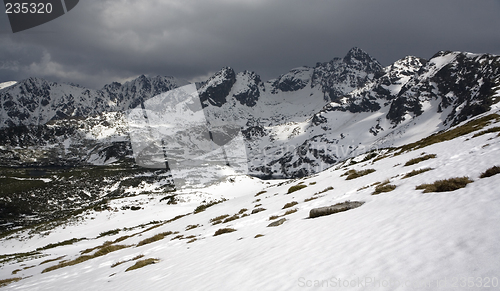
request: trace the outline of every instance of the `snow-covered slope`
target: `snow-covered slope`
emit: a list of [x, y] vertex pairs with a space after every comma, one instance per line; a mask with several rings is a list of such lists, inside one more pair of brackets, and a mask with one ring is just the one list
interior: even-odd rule
[[[1, 279], [20, 279], [7, 285], [6, 290], [94, 289], [99, 290], [319, 290], [327, 288], [343, 290], [483, 290], [487, 286], [498, 288], [500, 251], [499, 240], [500, 202], [497, 189], [500, 175], [479, 178], [486, 170], [499, 164], [500, 146], [498, 104], [490, 112], [480, 115], [470, 123], [462, 123], [448, 131], [406, 146], [358, 156], [323, 172], [299, 179], [266, 181], [247, 176], [237, 176], [203, 189], [184, 189], [172, 197], [151, 194], [109, 201], [107, 210], [99, 212], [88, 210], [72, 223], [52, 229], [31, 228], [5, 236], [0, 241], [4, 255], [0, 275]], [[472, 182], [454, 191], [425, 193], [415, 187], [440, 180], [467, 176]], [[365, 202], [359, 208], [316, 218], [308, 218], [311, 209], [350, 200]], [[371, 169], [376, 171], [347, 181], [346, 174]], [[152, 264], [133, 270], [126, 270], [144, 259], [151, 259]], [[379, 185], [386, 183], [391, 191], [372, 195]], [[226, 228], [234, 231], [215, 236], [216, 231]], [[275, 227], [268, 225], [285, 218], [284, 223]], [[290, 193], [290, 187], [298, 185], [304, 188]], [[139, 210], [129, 210], [130, 206], [138, 206]]]
[[0, 83], [0, 90], [11, 86], [17, 83], [16, 81], [10, 81], [6, 82]]

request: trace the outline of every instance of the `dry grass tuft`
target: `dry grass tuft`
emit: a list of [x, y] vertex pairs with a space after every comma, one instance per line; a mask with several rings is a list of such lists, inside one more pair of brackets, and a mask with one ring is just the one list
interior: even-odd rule
[[416, 164], [429, 159], [436, 158], [436, 154], [429, 154], [427, 155], [412, 159], [407, 162], [406, 162], [404, 166], [408, 166]]
[[418, 175], [419, 174], [432, 170], [434, 169], [432, 168], [422, 168], [424, 169], [414, 170], [408, 173], [403, 176], [403, 179]]
[[423, 193], [436, 192], [444, 192], [453, 191], [462, 188], [466, 187], [466, 184], [474, 182], [468, 178], [470, 177], [455, 177], [457, 178], [452, 178], [448, 179], [435, 181], [434, 183], [430, 184], [423, 184], [416, 186], [416, 190], [424, 190]]
[[194, 214], [205, 211], [208, 208], [215, 205], [223, 202], [227, 200], [228, 199], [223, 198], [220, 200], [214, 201], [204, 204], [202, 204], [195, 208], [194, 212], [193, 212]]
[[473, 138], [489, 133], [493, 133], [498, 132], [500, 131], [500, 127], [495, 127], [482, 131], [481, 131], [473, 135], [472, 138]]
[[399, 148], [400, 149], [400, 153], [421, 148], [437, 143], [450, 140], [470, 133], [481, 129], [490, 124], [494, 121], [500, 120], [500, 116], [496, 114], [492, 114], [487, 116], [470, 121], [463, 125], [447, 131], [437, 133], [410, 144], [405, 145]]
[[350, 180], [363, 176], [367, 175], [376, 171], [375, 169], [367, 169], [358, 171], [354, 170], [350, 170], [343, 175], [347, 175], [346, 180]]
[[227, 218], [222, 222], [225, 223], [236, 220], [240, 218], [239, 215], [236, 214], [232, 216]]
[[216, 236], [226, 233], [228, 233], [236, 231], [236, 229], [230, 228], [224, 228], [217, 230], [214, 234], [214, 236]]
[[287, 203], [283, 206], [282, 210], [283, 209], [284, 209], [292, 207], [298, 204], [298, 202], [294, 201], [291, 202]]
[[16, 278], [12, 278], [0, 280], [0, 287], [4, 287], [12, 283], [17, 282], [23, 279], [19, 277], [14, 277]]
[[314, 196], [304, 199], [304, 202], [308, 202], [316, 199], [320, 197], [318, 196]]
[[141, 241], [137, 244], [137, 247], [151, 243], [165, 238], [167, 236], [172, 234], [172, 232], [170, 231], [166, 232], [165, 232], [157, 234], [152, 237], [145, 239]]
[[485, 178], [490, 177], [499, 173], [500, 173], [500, 167], [498, 166], [493, 166], [485, 171], [485, 172], [480, 175], [480, 178]]
[[395, 185], [391, 185], [389, 180], [387, 180], [375, 187], [375, 191], [371, 194], [373, 195], [377, 195], [381, 193], [394, 191], [392, 190], [396, 189], [396, 187]]
[[211, 219], [210, 220], [209, 222], [213, 224], [214, 225], [221, 223], [222, 223], [222, 221], [226, 218], [230, 216], [231, 215], [225, 214], [223, 215], [221, 215]]
[[149, 258], [147, 259], [146, 259], [138, 261], [132, 266], [126, 269], [125, 272], [141, 268], [148, 265], [157, 263], [161, 260], [154, 258]]
[[190, 225], [186, 226], [186, 231], [194, 229], [200, 227], [200, 225], [198, 224], [194, 225]]
[[289, 188], [287, 194], [289, 194], [302, 189], [307, 187], [307, 185], [299, 184], [297, 185], [295, 185]]
[[129, 262], [127, 261], [118, 261], [120, 262], [113, 263], [111, 266], [111, 268], [113, 268], [124, 263]]
[[263, 190], [261, 191], [260, 191], [253, 196], [256, 197], [267, 192], [268, 191]]

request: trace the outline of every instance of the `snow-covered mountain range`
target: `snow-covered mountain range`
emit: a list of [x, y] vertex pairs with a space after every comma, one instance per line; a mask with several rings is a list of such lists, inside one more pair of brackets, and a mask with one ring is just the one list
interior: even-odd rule
[[[227, 66], [197, 87], [203, 107], [218, 113], [217, 118], [234, 120], [241, 129], [246, 141], [249, 170], [252, 175], [264, 177], [298, 177], [321, 171], [347, 158], [368, 150], [395, 146], [414, 141], [489, 110], [492, 104], [497, 103], [500, 93], [500, 57], [492, 55], [455, 52], [439, 52], [429, 60], [408, 56], [384, 68], [375, 59], [359, 48], [352, 48], [344, 58], [337, 58], [325, 63], [318, 63], [313, 67], [300, 67], [264, 83], [256, 73], [246, 71], [237, 73]], [[53, 165], [104, 164], [132, 157], [124, 111], [140, 106], [145, 100], [188, 83], [171, 77], [140, 77], [124, 84], [113, 83], [100, 90], [92, 90], [73, 85], [59, 84], [35, 78], [24, 80], [0, 90], [0, 126], [3, 165]]]

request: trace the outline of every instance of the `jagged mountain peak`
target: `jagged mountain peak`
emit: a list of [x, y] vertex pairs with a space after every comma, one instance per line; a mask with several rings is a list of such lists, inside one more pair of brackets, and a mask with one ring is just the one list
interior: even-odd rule
[[350, 66], [354, 67], [361, 70], [364, 70], [371, 73], [375, 73], [381, 71], [383, 68], [381, 64], [373, 57], [361, 49], [354, 46], [347, 54], [343, 59], [343, 62]]
[[324, 95], [325, 100], [337, 102], [348, 93], [365, 85], [383, 72], [383, 67], [377, 60], [359, 48], [352, 48], [344, 58], [335, 58], [328, 62], [324, 63], [318, 63], [314, 69], [312, 78], [311, 87], [315, 87], [319, 85]]
[[361, 49], [357, 47], [352, 47], [354, 48], [351, 48], [343, 59], [343, 61], [347, 63], [351, 62], [355, 60], [360, 61], [375, 61], [375, 59], [368, 54], [368, 53]]
[[226, 103], [226, 98], [231, 90], [232, 87], [236, 81], [236, 75], [234, 71], [231, 67], [224, 67], [216, 73], [211, 77], [203, 84], [199, 90], [200, 101], [204, 107], [211, 105], [219, 107]]

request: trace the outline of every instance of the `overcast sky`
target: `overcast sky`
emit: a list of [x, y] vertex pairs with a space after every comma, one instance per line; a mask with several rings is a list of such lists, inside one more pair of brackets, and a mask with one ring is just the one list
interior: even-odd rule
[[58, 82], [71, 82], [97, 89], [113, 81], [123, 82], [141, 75], [166, 75], [191, 80], [204, 79], [225, 66], [233, 67], [237, 72], [245, 70], [255, 71], [265, 80], [277, 77], [295, 67], [310, 66], [344, 56], [351, 47], [360, 47], [386, 66], [407, 55], [429, 58], [441, 49], [500, 54], [500, 0], [146, 0], [81, 0], [75, 8], [61, 17], [35, 28], [12, 34], [6, 13], [0, 16], [0, 82], [23, 79], [34, 76]]

